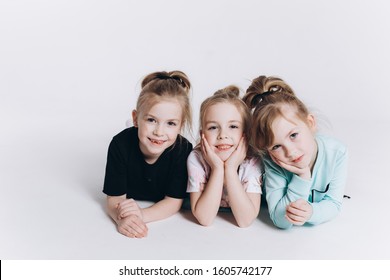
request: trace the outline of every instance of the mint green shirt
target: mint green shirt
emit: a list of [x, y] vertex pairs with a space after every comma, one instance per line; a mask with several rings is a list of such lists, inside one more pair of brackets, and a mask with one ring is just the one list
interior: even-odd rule
[[291, 228], [294, 225], [287, 221], [285, 217], [286, 207], [291, 203], [301, 198], [306, 200], [312, 205], [313, 211], [312, 217], [305, 223], [308, 224], [316, 225], [333, 219], [340, 211], [344, 194], [347, 176], [347, 169], [348, 155], [347, 148], [337, 140], [331, 137], [317, 134], [316, 139], [318, 147], [318, 152], [316, 161], [312, 173], [311, 180], [305, 180], [294, 174], [282, 168], [272, 161], [268, 156], [264, 158], [264, 167], [265, 171], [264, 182], [266, 196], [271, 220], [277, 227], [285, 229]]

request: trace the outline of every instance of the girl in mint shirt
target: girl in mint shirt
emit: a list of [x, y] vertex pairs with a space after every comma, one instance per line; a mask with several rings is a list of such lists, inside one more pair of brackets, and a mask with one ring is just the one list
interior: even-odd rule
[[306, 106], [297, 98], [290, 86], [285, 83], [281, 78], [261, 76], [252, 81], [243, 99], [248, 106], [252, 108], [253, 116], [252, 136], [253, 144], [263, 156], [265, 173], [263, 185], [264, 184], [270, 217], [275, 225], [280, 228], [287, 229], [295, 225], [301, 225], [308, 224], [315, 225], [331, 220], [340, 212], [347, 176], [347, 166], [348, 154], [345, 146], [334, 138], [316, 134], [316, 119], [308, 110]]

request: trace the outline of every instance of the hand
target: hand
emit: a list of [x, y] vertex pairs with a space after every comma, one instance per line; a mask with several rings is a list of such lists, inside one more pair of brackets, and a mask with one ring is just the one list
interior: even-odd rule
[[295, 174], [303, 179], [310, 180], [311, 178], [311, 171], [309, 166], [306, 166], [302, 168], [289, 164], [279, 160], [270, 153], [269, 154], [270, 156], [273, 161], [278, 165], [284, 169], [290, 172]]
[[146, 225], [137, 215], [132, 214], [128, 216], [119, 220], [118, 219], [117, 225], [118, 231], [122, 234], [128, 237], [133, 238], [142, 238], [147, 236], [148, 229]]
[[138, 206], [138, 205], [134, 199], [126, 199], [119, 203], [118, 202], [117, 208], [118, 218], [119, 220], [129, 216], [131, 215], [135, 215], [139, 217], [142, 221], [143, 219], [142, 209]]
[[244, 160], [246, 158], [247, 152], [247, 145], [245, 140], [244, 137], [241, 137], [239, 144], [233, 152], [225, 162], [225, 166], [228, 167], [230, 167], [236, 172], [239, 166]]
[[295, 225], [302, 225], [308, 220], [311, 218], [313, 211], [312, 207], [306, 200], [302, 199], [298, 199], [298, 200], [289, 204], [286, 208], [286, 219], [291, 223]]
[[202, 134], [201, 147], [203, 157], [210, 166], [212, 170], [219, 168], [223, 168], [223, 162], [218, 156], [212, 149], [204, 136], [204, 134]]

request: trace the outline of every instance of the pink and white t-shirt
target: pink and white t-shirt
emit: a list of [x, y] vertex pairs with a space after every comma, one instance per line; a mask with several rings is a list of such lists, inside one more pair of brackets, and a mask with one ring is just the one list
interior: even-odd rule
[[[207, 163], [202, 156], [201, 151], [197, 150], [193, 150], [190, 154], [187, 160], [188, 177], [187, 192], [202, 192], [209, 179], [211, 169]], [[262, 193], [261, 187], [262, 183], [261, 175], [262, 173], [260, 163], [260, 159], [256, 157], [252, 157], [254, 158], [245, 159], [239, 168], [238, 173], [239, 178], [245, 191], [249, 193]], [[221, 207], [230, 207], [229, 202], [229, 198], [226, 189], [224, 185], [220, 206]]]

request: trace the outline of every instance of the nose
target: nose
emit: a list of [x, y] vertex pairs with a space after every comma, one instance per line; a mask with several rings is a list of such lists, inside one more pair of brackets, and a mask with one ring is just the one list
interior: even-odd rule
[[296, 157], [297, 153], [296, 149], [293, 147], [285, 147], [285, 153], [287, 157], [287, 158], [292, 159], [294, 159]]
[[162, 136], [163, 134], [163, 126], [161, 124], [157, 124], [155, 127], [155, 128], [153, 132], [154, 135], [158, 136]]
[[220, 140], [229, 138], [228, 137], [228, 136], [222, 128], [219, 133], [218, 138]]

